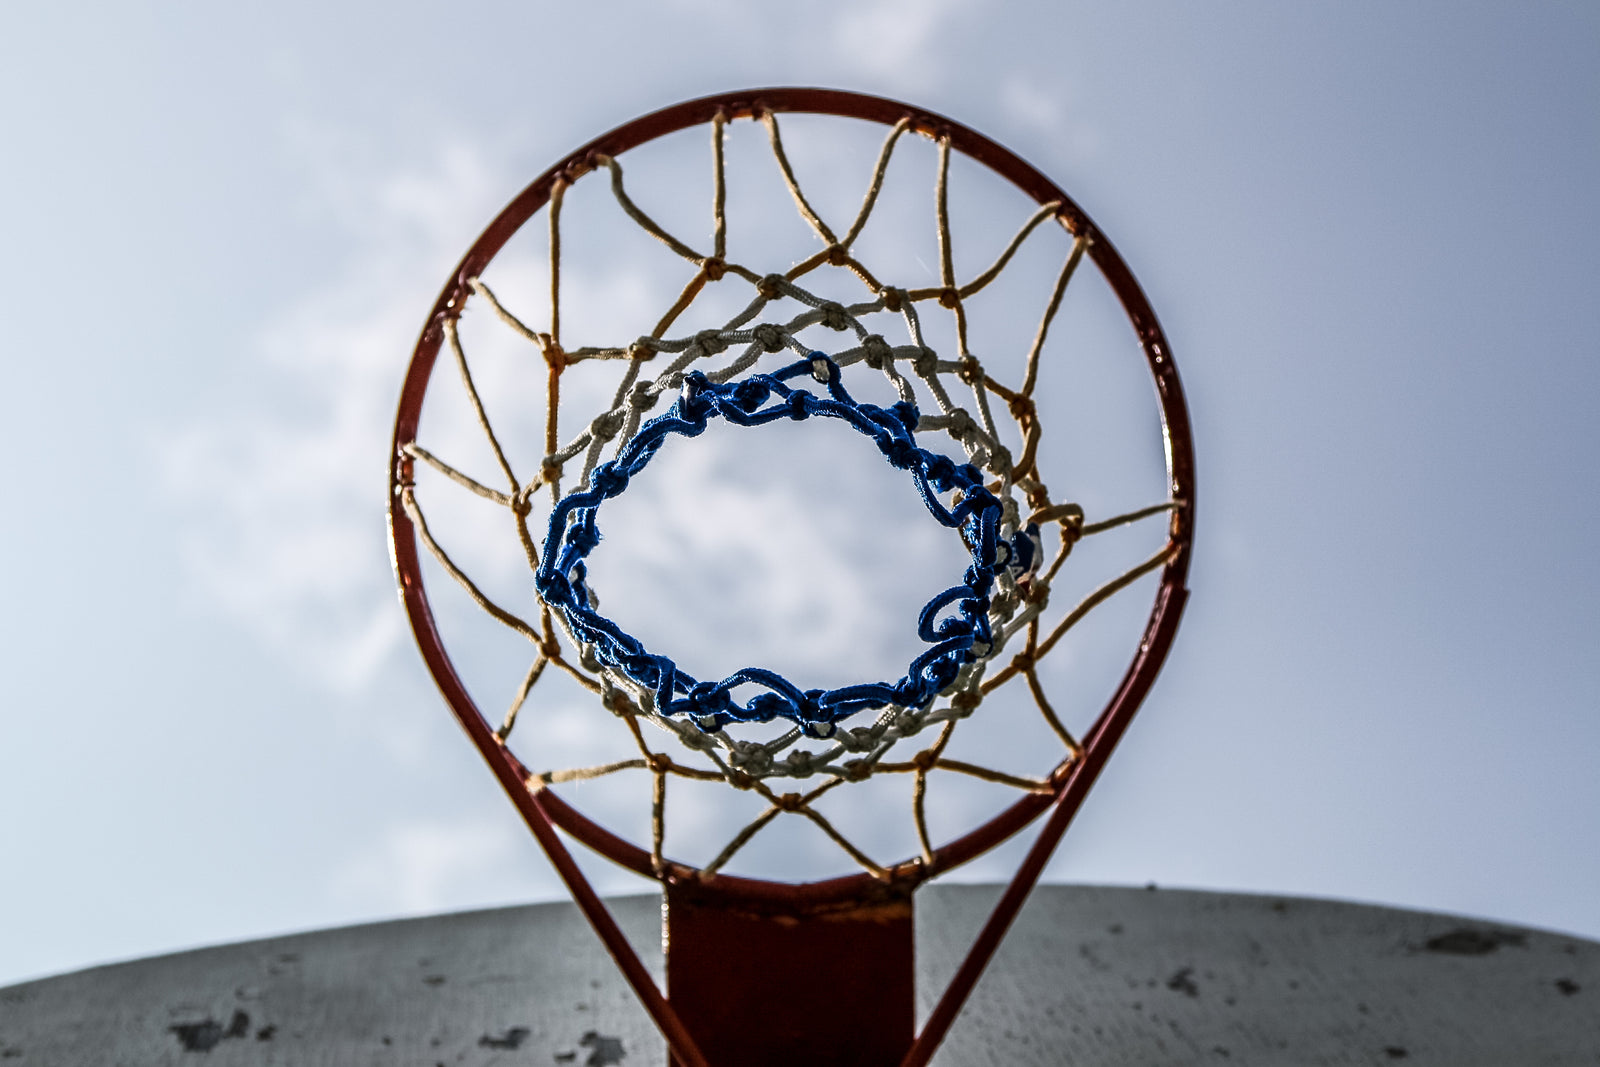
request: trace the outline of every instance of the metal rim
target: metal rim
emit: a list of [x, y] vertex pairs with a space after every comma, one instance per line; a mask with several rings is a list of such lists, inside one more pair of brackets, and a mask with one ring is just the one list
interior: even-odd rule
[[[1053, 793], [1027, 795], [976, 827], [935, 850], [932, 864], [913, 858], [889, 868], [894, 882], [915, 884], [975, 858], [1007, 839], [1065, 796], [1071, 784], [1087, 790], [1158, 675], [1181, 616], [1194, 527], [1195, 481], [1190, 423], [1177, 370], [1152, 307], [1114, 246], [1066, 193], [1035, 168], [984, 135], [935, 113], [885, 98], [836, 90], [801, 88], [769, 88], [703, 97], [648, 114], [598, 137], [544, 172], [511, 201], [466, 253], [433, 306], [413, 352], [400, 397], [391, 453], [388, 518], [392, 561], [411, 627], [426, 664], [455, 716], [542, 841], [549, 826], [559, 827], [598, 853], [645, 877], [672, 881], [695, 877], [695, 868], [673, 863], [657, 874], [648, 851], [596, 824], [548, 789], [530, 793], [525, 784], [529, 772], [489, 726], [456, 671], [437, 629], [423, 582], [414, 527], [398, 503], [400, 489], [412, 480], [412, 461], [402, 448], [414, 440], [426, 391], [442, 340], [441, 321], [459, 314], [469, 294], [468, 280], [484, 270], [514, 233], [546, 205], [557, 178], [574, 179], [593, 168], [595, 155], [615, 156], [659, 137], [709, 122], [720, 110], [729, 118], [752, 117], [765, 111], [823, 114], [891, 125], [907, 117], [914, 132], [949, 138], [951, 146], [1006, 179], [1040, 204], [1060, 201], [1059, 215], [1075, 233], [1092, 237], [1087, 252], [1119, 300], [1137, 335], [1157, 390], [1171, 496], [1184, 504], [1172, 512], [1168, 540], [1176, 552], [1163, 571], [1144, 634], [1122, 681], [1086, 735], [1080, 760], [1068, 756], [1052, 772]], [[860, 898], [880, 882], [867, 872], [800, 884], [718, 874], [714, 882], [744, 896], [812, 901]]]

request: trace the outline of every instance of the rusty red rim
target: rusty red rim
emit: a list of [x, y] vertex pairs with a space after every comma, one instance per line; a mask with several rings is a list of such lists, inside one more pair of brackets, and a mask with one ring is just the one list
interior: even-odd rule
[[[468, 281], [482, 272], [511, 237], [548, 202], [555, 180], [592, 170], [595, 155], [617, 155], [662, 136], [711, 121], [719, 111], [730, 118], [754, 116], [764, 111], [812, 113], [870, 121], [890, 126], [908, 117], [914, 131], [949, 139], [952, 148], [987, 166], [1041, 204], [1060, 201], [1059, 214], [1075, 233], [1092, 238], [1087, 253], [1118, 297], [1144, 352], [1156, 388], [1165, 439], [1167, 471], [1172, 497], [1183, 504], [1172, 513], [1168, 542], [1176, 550], [1164, 569], [1143, 636], [1122, 681], [1083, 740], [1084, 757], [1064, 760], [1052, 773], [1053, 794], [1028, 794], [977, 827], [936, 849], [932, 864], [910, 859], [891, 868], [895, 879], [917, 883], [966, 862], [998, 845], [1061, 800], [1081, 801], [1158, 675], [1181, 617], [1191, 553], [1196, 496], [1190, 423], [1178, 374], [1165, 337], [1149, 302], [1113, 245], [1066, 193], [1031, 165], [982, 134], [940, 115], [889, 99], [844, 91], [806, 88], [770, 88], [704, 97], [650, 113], [600, 136], [543, 173], [512, 200], [465, 254], [432, 308], [417, 343], [402, 388], [391, 451], [389, 513], [390, 549], [403, 602], [424, 660], [449, 706], [548, 852], [550, 827], [558, 827], [601, 855], [647, 878], [656, 878], [648, 851], [596, 824], [550, 791], [529, 792], [526, 769], [497, 737], [462, 682], [438, 632], [423, 582], [415, 532], [399, 501], [399, 489], [411, 479], [411, 461], [402, 449], [415, 439], [424, 397], [442, 341], [441, 320], [459, 314], [469, 293]], [[801, 885], [719, 874], [714, 882], [740, 895], [815, 901], [859, 898], [877, 882], [866, 872]], [[662, 876], [669, 880], [693, 876], [693, 868], [673, 863]]]

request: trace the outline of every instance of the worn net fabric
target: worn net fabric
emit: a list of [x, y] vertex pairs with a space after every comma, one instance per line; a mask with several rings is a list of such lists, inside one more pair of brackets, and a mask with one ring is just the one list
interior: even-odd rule
[[[575, 634], [566, 614], [541, 601], [537, 618], [523, 618], [493, 600], [431, 531], [414, 485], [401, 486], [401, 503], [433, 557], [484, 612], [531, 643], [531, 662], [497, 732], [508, 741], [531, 694], [552, 666], [572, 677], [618, 718], [638, 755], [599, 766], [545, 770], [530, 778], [529, 789], [641, 770], [651, 779], [652, 861], [662, 871], [667, 794], [673, 779], [718, 780], [759, 795], [767, 806], [701, 869], [706, 876], [723, 868], [754, 836], [783, 814], [811, 820], [863, 869], [885, 878], [889, 869], [840, 833], [816, 807], [823, 795], [879, 774], [911, 776], [911, 816], [924, 862], [933, 861], [926, 802], [929, 775], [936, 771], [973, 777], [1019, 790], [1048, 791], [1051, 780], [1013, 774], [946, 755], [954, 730], [1002, 686], [1021, 686], [1062, 747], [1059, 775], [1082, 751], [1045, 694], [1037, 668], [1070, 629], [1102, 602], [1172, 559], [1171, 544], [1105, 582], [1064, 612], [1050, 611], [1051, 587], [1079, 539], [1183, 506], [1173, 499], [1090, 522], [1076, 503], [1053, 497], [1038, 466], [1041, 427], [1034, 399], [1045, 340], [1088, 242], [1074, 235], [1040, 315], [1019, 383], [998, 382], [969, 348], [967, 302], [997, 279], [1030, 236], [1046, 225], [1068, 225], [1056, 203], [1042, 205], [1019, 228], [990, 267], [963, 283], [955, 275], [949, 208], [950, 144], [936, 135], [935, 214], [941, 285], [900, 289], [877, 277], [852, 249], [876, 206], [896, 144], [912, 129], [906, 120], [893, 127], [882, 144], [859, 210], [841, 235], [814, 211], [789, 164], [776, 115], [762, 114], [774, 160], [800, 215], [823, 245], [818, 252], [779, 273], [728, 259], [723, 115], [711, 122], [713, 233], [710, 251], [693, 248], [658, 224], [630, 198], [618, 160], [594, 156], [592, 176], [571, 172], [556, 182], [547, 208], [550, 288], [545, 331], [535, 328], [479, 278], [469, 279], [472, 291], [503, 325], [534, 347], [548, 369], [545, 451], [536, 470], [519, 476], [482, 401], [456, 318], [443, 320], [444, 337], [498, 472], [471, 472], [413, 442], [406, 453], [459, 486], [502, 507], [532, 577], [540, 571], [542, 540], [532, 516], [541, 493], [555, 506], [565, 494], [590, 487], [597, 471], [624, 454], [663, 399], [680, 394], [689, 378], [722, 386], [823, 354], [839, 374], [877, 374], [919, 415], [914, 428], [925, 445], [979, 470], [1000, 507], [1000, 534], [1012, 542], [1040, 526], [1055, 526], [1054, 550], [1026, 567], [999, 567], [988, 603], [985, 640], [932, 699], [859, 712], [824, 730], [790, 729], [767, 739], [742, 735], [737, 722], [664, 710], [650, 687], [598, 657], [593, 643]], [[681, 258], [689, 278], [647, 336], [568, 346], [561, 332], [562, 203], [568, 187], [583, 179], [604, 180], [625, 216]], [[608, 407], [584, 414], [562, 409], [562, 380], [589, 365], [614, 361], [625, 367]], [[675, 334], [673, 327], [710, 285], [745, 285], [750, 302], [718, 328]], [[806, 276], [831, 267], [859, 278], [864, 297], [850, 304], [822, 298], [805, 285]], [[953, 316], [955, 352], [937, 352], [925, 337], [921, 308]], [[672, 755], [645, 727], [660, 729], [692, 756]], [[997, 418], [1010, 421], [1020, 452], [1007, 449]], [[785, 299], [805, 309], [782, 319], [772, 314]]]

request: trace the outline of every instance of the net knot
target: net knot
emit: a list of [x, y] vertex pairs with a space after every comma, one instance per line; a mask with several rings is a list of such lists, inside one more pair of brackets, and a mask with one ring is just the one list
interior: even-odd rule
[[734, 391], [732, 397], [736, 406], [748, 413], [753, 412], [770, 397], [771, 390], [769, 386], [758, 378], [743, 381]]
[[857, 759], [846, 762], [844, 766], [844, 776], [848, 781], [857, 782], [862, 781], [871, 776], [873, 769], [871, 761], [863, 759]]
[[692, 751], [709, 752], [717, 746], [712, 738], [688, 723], [683, 723], [676, 726], [676, 733], [679, 741]]
[[560, 344], [548, 333], [540, 333], [536, 335], [544, 358], [548, 366], [554, 371], [558, 373], [565, 369], [568, 361], [566, 353]]
[[926, 379], [934, 376], [938, 369], [938, 360], [937, 353], [932, 349], [924, 346], [920, 348], [919, 352], [913, 360], [913, 368], [918, 375]]
[[716, 256], [708, 256], [701, 260], [700, 266], [708, 281], [715, 282], [723, 278], [727, 270], [727, 264], [723, 258]]
[[835, 739], [842, 749], [847, 752], [859, 752], [871, 750], [874, 740], [871, 729], [864, 727], [849, 728], [838, 731]]
[[982, 703], [982, 694], [975, 690], [963, 690], [953, 695], [950, 702], [951, 709], [964, 715], [969, 714]]
[[882, 732], [881, 727], [872, 727], [862, 726], [850, 730], [849, 734], [855, 745], [856, 749], [864, 751], [869, 750], [878, 742]]
[[973, 436], [977, 428], [976, 424], [968, 412], [961, 408], [953, 408], [944, 418], [946, 431], [953, 437], [964, 442]]
[[737, 789], [748, 790], [755, 788], [757, 784], [757, 779], [744, 771], [737, 768], [731, 768], [725, 777], [730, 785]]
[[983, 377], [982, 367], [976, 357], [969, 354], [959, 360], [957, 368], [958, 376], [964, 383], [970, 386], [975, 386]]
[[609, 680], [602, 677], [601, 706], [619, 717], [634, 714], [633, 703], [626, 693], [610, 684]]
[[1011, 415], [1020, 422], [1028, 422], [1034, 417], [1036, 406], [1030, 397], [1020, 394], [1016, 394], [1010, 400], [1008, 405]]
[[915, 466], [918, 460], [918, 450], [912, 442], [899, 437], [890, 437], [877, 442], [879, 449], [891, 465], [898, 469], [910, 469]]
[[768, 353], [775, 353], [781, 351], [786, 343], [785, 333], [781, 327], [775, 324], [764, 323], [755, 327], [752, 332], [754, 340], [761, 345], [763, 350]]
[[661, 775], [670, 772], [675, 766], [670, 756], [662, 751], [649, 754], [647, 761], [649, 768], [654, 774]]
[[719, 354], [728, 348], [728, 342], [718, 330], [708, 329], [697, 332], [694, 336], [694, 346], [700, 349], [707, 356]]
[[794, 792], [775, 795], [772, 799], [774, 806], [787, 813], [797, 813], [805, 808], [804, 798], [801, 794]]
[[924, 774], [933, 769], [937, 762], [939, 756], [931, 749], [925, 749], [916, 753], [910, 761], [912, 765], [919, 773]]
[[783, 275], [774, 273], [765, 276], [757, 283], [756, 287], [759, 294], [767, 300], [774, 300], [782, 295], [787, 283], [787, 279]]
[[893, 356], [893, 349], [882, 336], [877, 334], [872, 334], [863, 340], [864, 361], [871, 369], [882, 370], [892, 362]]
[[647, 411], [654, 407], [657, 401], [657, 394], [649, 381], [640, 381], [635, 383], [629, 394], [627, 402], [630, 408], [642, 412]]
[[542, 484], [553, 484], [559, 480], [563, 472], [562, 463], [550, 457], [546, 457], [542, 462], [540, 470]]
[[906, 295], [904, 290], [891, 287], [884, 287], [881, 292], [885, 310], [895, 313], [899, 312], [904, 305]]
[[656, 340], [648, 337], [641, 337], [628, 346], [627, 353], [629, 358], [641, 362], [653, 359], [659, 350]]
[[796, 749], [787, 756], [784, 763], [793, 775], [803, 777], [812, 773], [816, 763], [816, 755], [807, 749]]
[[850, 327], [850, 316], [844, 307], [836, 302], [830, 301], [822, 304], [819, 309], [822, 314], [821, 323], [829, 329], [842, 331]]
[[827, 259], [830, 264], [836, 266], [841, 266], [847, 264], [849, 257], [848, 250], [841, 244], [835, 243], [830, 245], [827, 251]]
[[613, 410], [601, 414], [591, 421], [589, 429], [593, 440], [600, 441], [607, 441], [615, 437], [622, 427], [624, 422], [623, 412], [619, 410]]
[[1063, 548], [1063, 552], [1067, 552], [1081, 538], [1084, 522], [1082, 507], [1074, 503], [1063, 503], [1036, 509], [1029, 519], [1030, 524], [1042, 524], [1054, 521], [1059, 525]]
[[1036, 655], [1030, 650], [1024, 649], [1013, 656], [1010, 666], [1018, 672], [1025, 673], [1031, 670], [1036, 662]]
[[988, 454], [987, 466], [989, 470], [1003, 477], [1009, 476], [1013, 467], [1013, 460], [1009, 451], [1005, 446], [995, 442]]
[[747, 741], [736, 741], [729, 754], [729, 762], [736, 768], [759, 774], [769, 770], [772, 762], [771, 752], [759, 743]]
[[612, 461], [600, 465], [593, 471], [590, 481], [592, 487], [598, 490], [606, 497], [614, 497], [625, 491], [631, 479], [629, 472]]
[[941, 289], [938, 300], [941, 306], [949, 309], [953, 309], [959, 306], [960, 298], [958, 290], [953, 287], [946, 287]]

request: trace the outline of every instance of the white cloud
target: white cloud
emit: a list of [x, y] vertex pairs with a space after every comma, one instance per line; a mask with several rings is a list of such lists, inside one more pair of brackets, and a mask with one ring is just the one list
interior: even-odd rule
[[1058, 158], [1079, 164], [1100, 155], [1103, 137], [1098, 127], [1078, 109], [1071, 107], [1070, 93], [1060, 86], [1049, 84], [1025, 72], [1013, 71], [1000, 85], [999, 103], [1007, 120], [1031, 128], [1030, 133], [1042, 136]]
[[461, 906], [467, 901], [486, 903], [523, 898], [526, 894], [523, 866], [529, 847], [518, 826], [510, 820], [470, 821], [419, 820], [389, 827], [378, 840], [349, 859], [331, 878], [334, 897], [376, 912], [414, 914]]
[[1016, 74], [1011, 74], [1002, 84], [1001, 101], [1005, 108], [1015, 117], [1042, 130], [1049, 130], [1055, 127], [1062, 117], [1062, 106], [1058, 95]]
[[362, 185], [306, 135], [313, 183], [328, 204], [339, 205], [354, 249], [344, 272], [277, 318], [243, 356], [255, 362], [242, 375], [265, 383], [260, 391], [223, 410], [208, 410], [186, 425], [162, 431], [158, 444], [167, 489], [182, 507], [181, 541], [199, 591], [289, 660], [339, 688], [360, 687], [398, 644], [404, 630], [384, 550], [383, 479], [395, 397], [407, 356], [432, 295], [484, 214], [488, 197], [507, 187], [478, 152], [459, 146], [443, 150], [434, 165]]
[[879, 0], [875, 3], [850, 6], [836, 21], [836, 39], [842, 52], [857, 65], [896, 81], [918, 84], [928, 81], [925, 70], [930, 60], [929, 46], [953, 12], [965, 5], [965, 0]]

